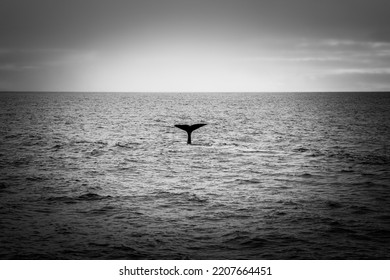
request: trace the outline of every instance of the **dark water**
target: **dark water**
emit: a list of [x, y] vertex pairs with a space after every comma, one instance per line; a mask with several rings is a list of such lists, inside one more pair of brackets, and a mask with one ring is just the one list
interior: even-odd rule
[[[346, 259], [390, 259], [390, 97], [389, 93], [188, 94], [181, 94], [1, 93], [0, 101], [0, 258], [5, 259]], [[172, 126], [178, 123], [200, 123], [209, 124], [192, 133], [193, 145], [186, 145], [186, 133]]]

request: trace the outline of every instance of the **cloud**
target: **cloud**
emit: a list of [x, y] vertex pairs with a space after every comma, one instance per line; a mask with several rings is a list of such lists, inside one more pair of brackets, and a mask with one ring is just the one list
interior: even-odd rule
[[329, 74], [341, 75], [356, 74], [379, 75], [390, 75], [390, 68], [366, 68], [368, 69], [360, 68], [354, 68], [356, 69], [351, 68], [349, 69], [335, 69], [331, 71], [330, 72]]
[[29, 70], [36, 69], [39, 67], [30, 65], [25, 65], [7, 64], [0, 64], [0, 71], [18, 71]]
[[369, 49], [382, 49], [380, 48], [390, 49], [390, 43], [388, 42], [376, 41], [361, 41], [351, 40], [329, 39], [325, 39], [327, 40], [322, 40], [317, 44], [321, 45], [333, 47], [349, 47], [347, 48], [353, 47], [357, 47]]
[[96, 52], [88, 50], [64, 49], [52, 49], [48, 48], [30, 49], [18, 49], [4, 48], [0, 50], [0, 70], [4, 71], [8, 70], [10, 71], [35, 69], [74, 64], [84, 63], [93, 60], [96, 56]]
[[32, 90], [36, 91], [45, 90], [78, 90], [74, 86], [81, 77], [86, 74], [79, 70], [88, 65], [94, 62], [98, 52], [92, 50], [55, 48], [2, 48], [0, 51], [0, 78], [2, 90]]
[[290, 56], [256, 56], [239, 58], [236, 60], [241, 61], [248, 61], [269, 62], [286, 62], [284, 63], [293, 62], [321, 62], [340, 61], [344, 60], [344, 58], [340, 56], [331, 56], [327, 55], [319, 56], [301, 56], [298, 53], [295, 57], [293, 53], [292, 53], [288, 55]]

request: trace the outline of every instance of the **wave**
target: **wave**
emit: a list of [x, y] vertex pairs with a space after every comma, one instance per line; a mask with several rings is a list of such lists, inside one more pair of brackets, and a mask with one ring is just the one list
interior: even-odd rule
[[293, 149], [293, 152], [299, 152], [303, 153], [309, 151], [309, 149], [304, 147], [301, 147]]
[[334, 152], [329, 152], [327, 156], [330, 158], [334, 158], [354, 163], [362, 164], [363, 165], [390, 165], [390, 157], [389, 157], [385, 155], [367, 154], [361, 153], [363, 154], [357, 154], [349, 152], [339, 151], [340, 152], [336, 152], [332, 151]]
[[113, 197], [109, 195], [105, 196], [94, 193], [87, 193], [77, 196], [53, 196], [46, 199], [48, 201], [56, 202], [71, 203], [76, 203], [82, 201], [97, 201], [101, 200], [110, 199]]
[[62, 142], [55, 141], [58, 142], [50, 148], [53, 150], [57, 150], [69, 148], [76, 147], [83, 145], [88, 145], [94, 147], [102, 148], [108, 146], [108, 142], [101, 140], [93, 140], [80, 139], [76, 140], [73, 140]]
[[8, 189], [8, 185], [6, 183], [0, 182], [0, 193], [10, 191]]
[[[306, 156], [311, 157], [321, 157], [334, 158], [340, 160], [367, 165], [390, 165], [390, 157], [386, 155], [380, 154], [372, 154], [363, 152], [358, 154], [356, 151], [348, 151], [326, 150], [322, 150], [303, 147], [300, 147], [292, 149], [293, 152], [307, 154]], [[353, 172], [348, 170], [343, 171], [346, 172]]]
[[112, 198], [112, 196], [103, 196], [98, 194], [92, 193], [88, 193], [81, 195], [75, 198], [78, 200], [83, 201], [85, 201], [100, 200]]
[[386, 242], [390, 241], [390, 230], [385, 228], [376, 228], [372, 229], [366, 234], [373, 238], [375, 238], [381, 241], [385, 241], [386, 239]]
[[259, 184], [262, 182], [256, 179], [237, 179], [232, 182], [239, 184], [238, 185], [258, 184]]
[[348, 225], [345, 225], [338, 221], [334, 220], [332, 220], [332, 221], [328, 223], [328, 226], [327, 233], [334, 234], [352, 234], [356, 233], [355, 231], [351, 229]]
[[206, 197], [200, 196], [196, 194], [188, 192], [177, 192], [161, 191], [157, 191], [152, 194], [156, 197], [163, 199], [167, 199], [179, 201], [183, 203], [188, 202], [205, 203], [209, 201]]
[[41, 176], [29, 176], [31, 177], [26, 177], [26, 180], [29, 181], [36, 182], [40, 182], [44, 181], [49, 180], [49, 178]]
[[71, 249], [67, 248], [62, 250], [57, 253], [59, 259], [79, 259], [81, 255], [88, 259], [146, 259], [148, 255], [143, 253], [136, 249], [132, 247], [126, 245], [118, 244], [102, 243], [94, 242], [89, 242], [87, 248], [79, 249]]
[[325, 202], [326, 206], [332, 209], [336, 209], [344, 207], [343, 206], [342, 204], [336, 201], [332, 201], [330, 200]]
[[374, 211], [370, 208], [366, 206], [361, 206], [355, 205], [350, 207], [352, 211], [353, 214], [362, 215], [367, 214], [372, 212]]
[[116, 142], [114, 145], [114, 147], [118, 147], [123, 148], [133, 149], [142, 144], [134, 142]]
[[285, 234], [279, 234], [277, 233], [273, 234], [255, 235], [249, 233], [243, 232], [239, 232], [237, 233], [233, 233], [231, 237], [227, 236], [228, 238], [223, 242], [229, 245], [244, 249], [252, 250], [268, 248], [277, 248], [288, 247], [292, 245], [307, 243], [308, 241], [299, 238], [291, 235]]
[[88, 155], [93, 156], [98, 156], [103, 155], [105, 151], [100, 149], [93, 149], [92, 151], [88, 152]]

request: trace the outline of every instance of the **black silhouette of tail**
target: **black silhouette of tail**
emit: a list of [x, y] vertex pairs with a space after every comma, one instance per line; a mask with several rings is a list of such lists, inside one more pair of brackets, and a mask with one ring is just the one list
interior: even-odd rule
[[179, 128], [186, 131], [188, 135], [188, 137], [187, 144], [191, 144], [191, 135], [192, 131], [193, 131], [201, 127], [207, 125], [205, 124], [195, 124], [193, 125], [175, 125], [175, 127]]

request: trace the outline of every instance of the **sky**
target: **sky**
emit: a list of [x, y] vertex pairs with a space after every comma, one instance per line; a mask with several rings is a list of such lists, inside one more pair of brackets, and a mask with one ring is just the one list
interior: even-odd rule
[[99, 91], [162, 92], [287, 91], [390, 91], [390, 1], [384, 0], [170, 0], [2, 0], [0, 12], [0, 91]]

